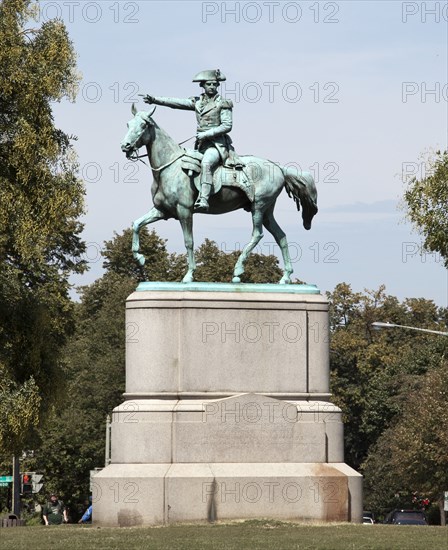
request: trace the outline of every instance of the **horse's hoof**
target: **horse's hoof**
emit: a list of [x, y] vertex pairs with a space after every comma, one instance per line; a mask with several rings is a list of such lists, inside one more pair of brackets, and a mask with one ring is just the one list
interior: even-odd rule
[[240, 283], [241, 281], [240, 277], [236, 276], [234, 276], [232, 280], [232, 283]]
[[291, 279], [289, 277], [285, 277], [285, 275], [279, 282], [279, 284], [291, 284]]
[[134, 256], [139, 265], [143, 267], [145, 263], [145, 257], [141, 254], [138, 253], [134, 255]]
[[182, 280], [182, 283], [192, 283], [193, 281], [193, 276], [189, 274], [186, 274]]

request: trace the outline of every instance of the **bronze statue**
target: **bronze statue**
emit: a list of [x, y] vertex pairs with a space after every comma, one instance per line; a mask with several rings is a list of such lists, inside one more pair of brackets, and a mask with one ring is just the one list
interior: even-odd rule
[[219, 83], [227, 78], [219, 70], [203, 70], [195, 76], [192, 82], [198, 82], [205, 92], [199, 97], [192, 97], [185, 99], [162, 97], [144, 96], [144, 101], [149, 104], [155, 104], [177, 109], [195, 110], [197, 119], [196, 149], [203, 153], [200, 186], [200, 194], [194, 206], [195, 212], [206, 212], [209, 208], [208, 199], [210, 195], [213, 183], [212, 173], [219, 164], [224, 164], [229, 156], [229, 152], [232, 148], [232, 142], [228, 134], [232, 128], [232, 112], [233, 106], [232, 102], [221, 97], [218, 93]]
[[211, 214], [222, 214], [242, 208], [251, 213], [253, 225], [252, 236], [240, 255], [234, 267], [233, 282], [240, 282], [246, 259], [262, 237], [264, 227], [272, 234], [282, 253], [284, 269], [280, 284], [290, 283], [293, 271], [286, 236], [273, 216], [277, 198], [283, 189], [295, 200], [298, 211], [302, 208], [303, 226], [310, 230], [312, 220], [317, 211], [317, 193], [313, 177], [309, 172], [295, 173], [270, 161], [252, 156], [235, 156], [228, 133], [232, 127], [232, 103], [220, 97], [217, 93], [218, 84], [225, 78], [219, 71], [204, 71], [196, 76], [194, 81], [199, 81], [206, 92], [199, 98], [177, 99], [145, 96], [145, 102], [177, 108], [196, 110], [198, 122], [197, 141], [197, 150], [185, 149], [175, 142], [152, 118], [156, 106], [149, 112], [138, 112], [132, 104], [133, 119], [128, 122], [128, 131], [121, 145], [121, 149], [129, 159], [137, 160], [139, 147], [145, 146], [154, 178], [151, 189], [154, 206], [147, 214], [133, 223], [133, 255], [142, 266], [146, 260], [139, 250], [139, 231], [141, 227], [161, 219], [177, 218], [182, 226], [188, 261], [188, 270], [182, 282], [193, 282], [195, 267], [193, 233], [193, 212], [203, 212]]

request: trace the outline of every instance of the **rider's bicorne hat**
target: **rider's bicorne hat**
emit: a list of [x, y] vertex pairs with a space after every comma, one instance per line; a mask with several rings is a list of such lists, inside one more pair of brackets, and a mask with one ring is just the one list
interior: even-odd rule
[[192, 82], [215, 81], [225, 81], [226, 79], [225, 75], [223, 75], [219, 69], [215, 69], [217, 70], [205, 70], [200, 72], [193, 78]]

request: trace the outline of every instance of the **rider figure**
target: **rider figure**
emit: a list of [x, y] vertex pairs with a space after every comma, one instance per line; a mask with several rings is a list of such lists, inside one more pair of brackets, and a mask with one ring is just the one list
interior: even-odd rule
[[162, 97], [154, 97], [147, 94], [144, 98], [145, 103], [160, 105], [178, 109], [195, 110], [197, 119], [196, 149], [203, 154], [201, 174], [201, 189], [200, 194], [194, 206], [195, 212], [206, 212], [209, 208], [208, 200], [210, 195], [213, 181], [212, 177], [213, 171], [219, 164], [224, 164], [228, 158], [229, 152], [232, 148], [232, 141], [228, 134], [232, 128], [232, 102], [221, 97], [218, 93], [219, 82], [226, 80], [225, 76], [219, 70], [206, 70], [199, 73], [194, 77], [193, 82], [198, 82], [204, 90], [200, 97], [192, 97], [185, 99]]

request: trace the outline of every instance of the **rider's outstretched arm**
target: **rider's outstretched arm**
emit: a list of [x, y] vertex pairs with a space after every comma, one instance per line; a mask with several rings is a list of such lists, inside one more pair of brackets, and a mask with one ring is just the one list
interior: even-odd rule
[[177, 98], [164, 97], [152, 96], [148, 95], [144, 97], [144, 102], [157, 105], [171, 107], [169, 108], [188, 110], [195, 110], [195, 102], [200, 98], [192, 97], [187, 99]]

